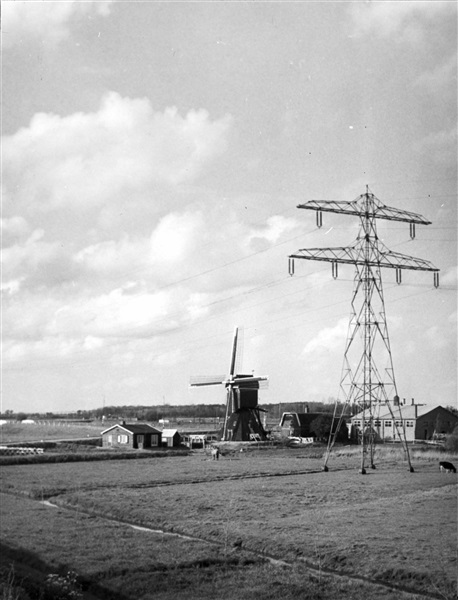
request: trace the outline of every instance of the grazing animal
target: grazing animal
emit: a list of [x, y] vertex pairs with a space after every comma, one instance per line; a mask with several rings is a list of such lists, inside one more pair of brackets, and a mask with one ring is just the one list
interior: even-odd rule
[[219, 453], [219, 448], [212, 448], [211, 451], [212, 460], [219, 460], [219, 456], [220, 452]]
[[455, 473], [457, 472], [456, 468], [452, 463], [444, 461], [441, 461], [439, 464], [440, 471], [451, 472]]

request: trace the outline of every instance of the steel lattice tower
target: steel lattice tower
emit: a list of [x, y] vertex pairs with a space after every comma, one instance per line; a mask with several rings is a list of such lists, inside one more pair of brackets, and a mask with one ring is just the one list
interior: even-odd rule
[[[322, 227], [322, 211], [359, 216], [361, 223], [359, 233], [353, 245], [347, 247], [302, 249], [289, 256], [289, 274], [294, 275], [294, 259], [301, 259], [332, 262], [332, 276], [337, 279], [339, 263], [355, 265], [354, 287], [351, 305], [352, 309], [348, 330], [340, 386], [344, 401], [338, 414], [338, 402], [335, 406], [334, 416], [323, 470], [328, 471], [327, 462], [347, 409], [354, 406], [362, 413], [362, 424], [360, 438], [362, 446], [361, 461], [361, 473], [365, 473], [365, 456], [369, 448], [371, 468], [374, 468], [374, 446], [378, 418], [382, 409], [388, 409], [394, 423], [397, 437], [402, 441], [411, 472], [413, 472], [403, 424], [396, 385], [386, 317], [381, 272], [382, 267], [396, 269], [396, 281], [400, 285], [402, 269], [429, 271], [434, 272], [434, 286], [439, 286], [439, 270], [428, 261], [390, 251], [377, 236], [377, 218], [410, 223], [410, 237], [415, 238], [415, 224], [427, 225], [432, 223], [420, 215], [383, 205], [366, 187], [366, 192], [352, 202], [313, 200], [296, 207], [316, 211], [317, 226]], [[398, 419], [394, 414], [392, 403], [399, 409]]]

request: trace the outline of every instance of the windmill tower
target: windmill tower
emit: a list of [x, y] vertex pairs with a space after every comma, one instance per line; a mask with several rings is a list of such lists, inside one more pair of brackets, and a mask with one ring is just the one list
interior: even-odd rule
[[243, 441], [266, 440], [267, 436], [260, 418], [260, 409], [258, 405], [258, 389], [267, 381], [267, 377], [256, 377], [252, 374], [236, 374], [236, 368], [238, 352], [238, 328], [235, 328], [229, 373], [228, 377], [196, 377], [191, 379], [190, 386], [197, 387], [221, 385], [225, 385], [227, 398], [226, 403], [226, 409], [221, 441]]
[[390, 412], [395, 429], [395, 437], [403, 443], [411, 473], [413, 471], [408, 450], [395, 378], [386, 317], [381, 272], [382, 268], [396, 269], [396, 283], [401, 284], [401, 274], [403, 269], [430, 271], [434, 273], [434, 287], [439, 286], [439, 270], [428, 261], [390, 251], [377, 236], [377, 218], [410, 223], [410, 236], [414, 240], [416, 224], [431, 224], [423, 216], [384, 205], [366, 188], [366, 192], [351, 202], [312, 200], [297, 207], [316, 211], [316, 222], [318, 227], [322, 227], [322, 211], [359, 216], [361, 224], [357, 240], [349, 247], [302, 249], [289, 257], [289, 273], [294, 275], [294, 259], [305, 259], [331, 262], [333, 278], [338, 277], [338, 263], [355, 265], [354, 288], [352, 302], [352, 311], [349, 325], [340, 385], [345, 400], [338, 416], [337, 403], [324, 466], [326, 472], [329, 455], [348, 407], [356, 407], [363, 417], [359, 438], [362, 445], [361, 473], [365, 473], [365, 457], [368, 449], [372, 469], [374, 467], [374, 444], [380, 424], [379, 417], [382, 410]]

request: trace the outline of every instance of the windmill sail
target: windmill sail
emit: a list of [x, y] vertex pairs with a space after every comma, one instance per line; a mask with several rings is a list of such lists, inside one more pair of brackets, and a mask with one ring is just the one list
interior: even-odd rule
[[238, 330], [238, 328], [235, 329], [234, 338], [232, 352], [230, 369], [229, 373], [231, 378], [234, 376], [235, 372], [236, 364], [237, 352]]
[[224, 375], [217, 375], [215, 376], [199, 376], [191, 377], [190, 384], [191, 387], [197, 387], [208, 386], [219, 385], [224, 383], [226, 378]]

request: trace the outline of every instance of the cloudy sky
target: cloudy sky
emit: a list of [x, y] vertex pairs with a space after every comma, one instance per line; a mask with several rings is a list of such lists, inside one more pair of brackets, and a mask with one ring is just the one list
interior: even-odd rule
[[5, 0], [2, 5], [3, 89], [2, 147], [3, 319], [3, 410], [60, 411], [95, 408], [107, 404], [180, 404], [225, 401], [222, 388], [189, 389], [190, 376], [228, 373], [234, 326], [243, 327], [243, 369], [269, 377], [269, 389], [261, 392], [261, 402], [324, 400], [337, 397], [353, 286], [353, 268], [341, 267], [336, 281], [327, 262], [297, 261], [295, 277], [287, 275], [288, 256], [301, 248], [351, 245], [358, 233], [358, 220], [350, 216], [325, 214], [323, 227], [317, 230], [314, 212], [296, 209], [297, 204], [313, 199], [352, 201], [368, 187], [385, 204], [425, 215], [433, 224], [419, 228], [412, 242], [407, 224], [379, 221], [379, 235], [390, 249], [429, 260], [441, 270], [441, 287], [434, 289], [432, 273], [405, 271], [399, 286], [391, 269], [383, 273], [387, 317], [399, 395], [422, 403], [451, 405], [456, 401], [457, 242], [456, 103], [456, 2], [156, 2], [110, 1], [21, 2]]

